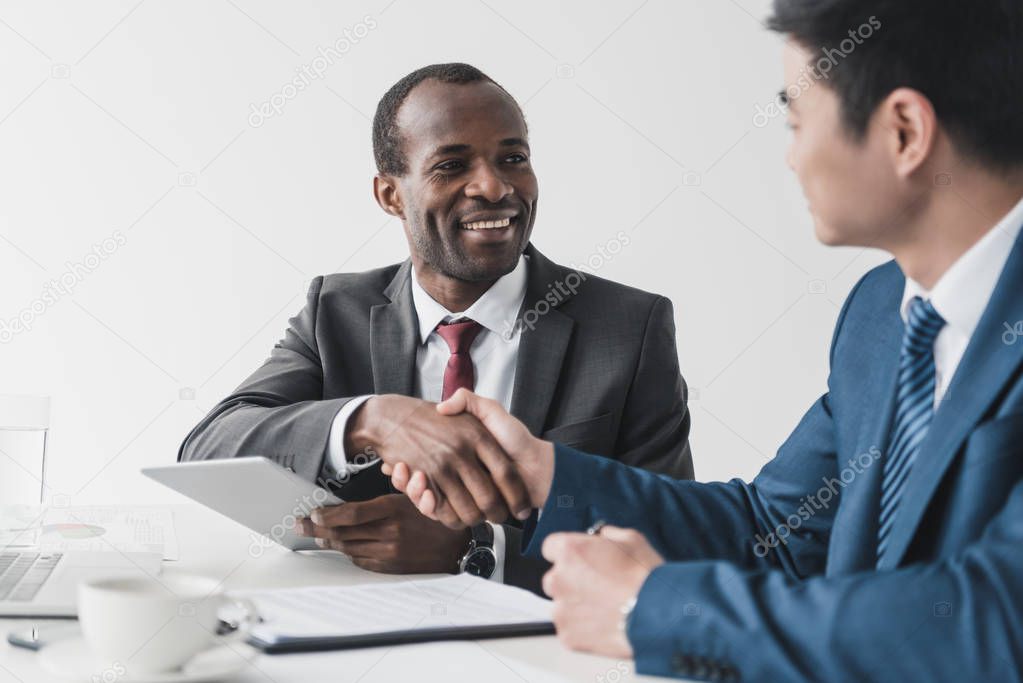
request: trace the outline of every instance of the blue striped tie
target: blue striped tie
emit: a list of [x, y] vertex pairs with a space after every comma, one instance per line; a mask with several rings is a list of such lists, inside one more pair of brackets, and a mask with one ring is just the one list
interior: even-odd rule
[[877, 560], [879, 565], [886, 552], [903, 488], [920, 446], [927, 433], [933, 417], [936, 379], [933, 348], [935, 339], [946, 323], [929, 301], [916, 297], [911, 302], [900, 356], [894, 420], [889, 440], [888, 455], [884, 464], [878, 538]]

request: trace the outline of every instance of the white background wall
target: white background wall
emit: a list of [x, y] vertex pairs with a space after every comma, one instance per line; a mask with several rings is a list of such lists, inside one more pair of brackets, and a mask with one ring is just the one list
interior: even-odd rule
[[[50, 485], [76, 503], [173, 501], [173, 495], [137, 474], [140, 467], [173, 462], [181, 438], [202, 415], [264, 360], [316, 274], [367, 269], [403, 259], [407, 251], [398, 222], [386, 219], [371, 197], [370, 117], [382, 93], [402, 75], [428, 62], [469, 61], [489, 73], [521, 101], [529, 121], [541, 199], [534, 243], [556, 261], [582, 263], [622, 230], [632, 243], [598, 271], [600, 275], [664, 294], [675, 302], [680, 363], [693, 392], [693, 443], [698, 479], [753, 477], [824, 388], [830, 336], [842, 299], [861, 274], [884, 258], [876, 253], [823, 247], [815, 241], [801, 192], [782, 160], [788, 136], [780, 117], [755, 126], [754, 113], [780, 89], [782, 40], [761, 28], [768, 0], [479, 1], [382, 0], [292, 3], [244, 0], [77, 2], [25, 2], [0, 2], [0, 321], [31, 316], [32, 330], [4, 336], [0, 349], [0, 393], [41, 393], [53, 396]], [[249, 107], [269, 100], [320, 53], [359, 25], [376, 24], [345, 55], [258, 127]], [[77, 280], [71, 293], [39, 306], [46, 282], [63, 277]], [[70, 268], [112, 235], [105, 255], [91, 271]]]

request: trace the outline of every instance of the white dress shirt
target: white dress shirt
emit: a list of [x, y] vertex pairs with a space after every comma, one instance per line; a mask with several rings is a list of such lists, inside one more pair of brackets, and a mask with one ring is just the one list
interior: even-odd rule
[[[440, 402], [442, 394], [444, 372], [451, 353], [447, 344], [435, 330], [439, 323], [464, 317], [476, 321], [483, 327], [469, 349], [475, 376], [475, 393], [499, 401], [506, 410], [510, 410], [518, 355], [521, 327], [514, 323], [525, 297], [527, 281], [527, 257], [521, 256], [515, 269], [499, 279], [475, 302], [465, 312], [450, 312], [428, 294], [418, 282], [414, 267], [411, 274], [412, 299], [418, 319], [420, 343], [417, 349], [414, 395], [427, 401]], [[347, 422], [356, 409], [371, 396], [359, 396], [345, 404], [335, 417], [328, 437], [327, 456], [330, 466], [339, 474], [353, 474], [374, 464], [376, 459], [362, 463], [350, 462], [344, 449], [344, 436]], [[492, 525], [494, 533], [494, 549], [498, 564], [491, 579], [502, 582], [505, 544], [503, 526]]]
[[901, 308], [902, 321], [907, 321], [911, 300], [918, 296], [929, 301], [947, 323], [935, 338], [934, 351], [936, 373], [935, 410], [943, 398], [983, 313], [987, 306], [1023, 223], [1023, 199], [1005, 217], [966, 252], [942, 275], [930, 292], [907, 276]]

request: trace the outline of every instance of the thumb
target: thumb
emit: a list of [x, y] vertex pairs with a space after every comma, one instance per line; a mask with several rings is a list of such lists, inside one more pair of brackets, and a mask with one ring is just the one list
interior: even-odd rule
[[492, 432], [501, 424], [501, 415], [508, 415], [499, 402], [482, 397], [465, 388], [460, 388], [448, 399], [437, 405], [437, 411], [444, 415], [455, 415], [463, 412], [474, 416]]
[[477, 396], [469, 390], [464, 388], [459, 388], [453, 395], [436, 406], [438, 412], [443, 415], [455, 415], [464, 412], [469, 412], [475, 414], [473, 409]]

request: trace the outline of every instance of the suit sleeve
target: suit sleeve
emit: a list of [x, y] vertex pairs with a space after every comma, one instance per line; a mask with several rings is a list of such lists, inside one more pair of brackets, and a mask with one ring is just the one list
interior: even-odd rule
[[689, 439], [691, 421], [687, 403], [687, 389], [679, 368], [673, 307], [668, 298], [658, 297], [651, 308], [636, 369], [625, 402], [614, 454], [615, 459], [626, 464], [680, 479], [693, 479], [694, 471]]
[[736, 670], [743, 680], [798, 681], [812, 680], [887, 681], [1019, 681], [1023, 663], [1023, 625], [1018, 612], [1023, 596], [1023, 484], [1017, 484], [1001, 510], [975, 542], [951, 557], [881, 572], [872, 571], [837, 577], [817, 576], [799, 582], [776, 570], [753, 571], [721, 562], [666, 563], [653, 571], [643, 586], [628, 630], [639, 673], [690, 677], [716, 670]]
[[631, 467], [612, 460], [556, 445], [553, 483], [538, 523], [528, 523], [522, 537], [527, 555], [538, 557], [545, 536], [560, 531], [581, 531], [599, 520], [640, 531], [666, 559], [680, 561], [712, 559], [726, 560], [746, 569], [778, 569], [795, 579], [824, 571], [831, 523], [837, 508], [837, 500], [803, 517], [791, 514], [807, 505], [806, 496], [822, 489], [835, 475], [831, 417], [826, 396], [814, 404], [776, 456], [750, 484], [740, 481], [705, 483], [680, 480]]
[[[582, 531], [599, 520], [640, 531], [663, 556], [670, 560], [725, 560], [747, 569], [778, 569], [796, 579], [824, 571], [831, 526], [841, 488], [836, 465], [834, 423], [828, 395], [824, 395], [810, 408], [776, 455], [750, 483], [740, 481], [701, 483], [679, 480], [556, 444], [552, 485], [538, 522], [529, 520], [520, 539], [528, 556], [538, 557], [545, 536], [560, 531]], [[820, 508], [809, 503], [807, 496], [826, 490], [831, 494]]]
[[334, 417], [350, 398], [323, 400], [323, 372], [315, 335], [315, 329], [322, 276], [312, 281], [304, 308], [290, 320], [284, 338], [275, 345], [268, 360], [250, 376], [229, 396], [216, 405], [211, 411], [186, 437], [179, 450], [178, 461], [189, 461], [262, 455], [291, 468], [310, 481], [329, 474], [324, 468], [327, 440]]

